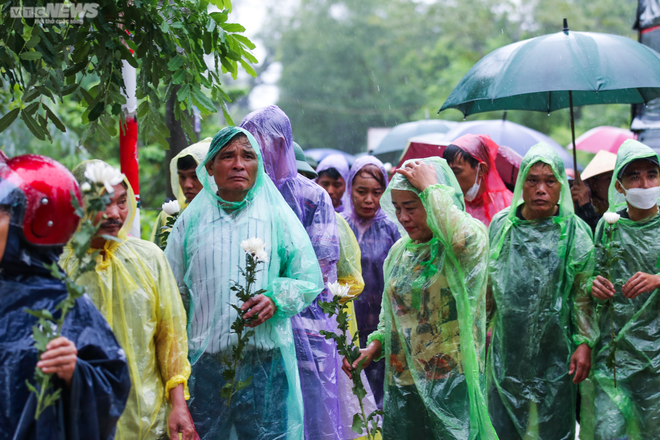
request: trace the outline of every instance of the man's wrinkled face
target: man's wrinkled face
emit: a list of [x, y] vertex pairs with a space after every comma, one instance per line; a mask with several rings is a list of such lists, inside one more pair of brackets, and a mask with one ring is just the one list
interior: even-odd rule
[[615, 185], [618, 192], [623, 193], [620, 183], [622, 184], [625, 189], [637, 188], [644, 189], [660, 186], [659, 170], [659, 166], [647, 160], [639, 159], [631, 162], [625, 169], [623, 175]]
[[524, 181], [522, 191], [523, 199], [526, 207], [537, 218], [539, 218], [553, 215], [561, 194], [561, 184], [555, 176], [551, 167], [547, 164], [542, 162], [538, 162], [531, 167]]
[[206, 168], [210, 176], [213, 176], [218, 188], [218, 195], [224, 200], [232, 202], [237, 202], [243, 200], [249, 190], [253, 187], [256, 180], [259, 163], [256, 151], [252, 147], [246, 136], [239, 136], [218, 152], [211, 162], [206, 164]]
[[106, 206], [106, 210], [97, 214], [94, 221], [95, 224], [101, 224], [96, 236], [107, 235], [117, 237], [119, 232], [126, 221], [129, 211], [128, 192], [122, 183], [114, 186], [114, 193], [111, 197], [110, 204]]
[[180, 186], [185, 197], [187, 203], [190, 203], [202, 189], [203, 187], [198, 179], [195, 167], [187, 170], [177, 170], [178, 177]]
[[427, 213], [419, 197], [411, 191], [396, 190], [392, 190], [392, 201], [396, 214], [397, 218], [408, 234], [411, 239], [422, 243], [427, 242], [432, 239], [433, 234], [427, 223]]
[[341, 199], [345, 191], [346, 186], [343, 178], [341, 177], [334, 179], [326, 175], [322, 175], [317, 179], [317, 183], [327, 191], [330, 197], [335, 208], [341, 206]]

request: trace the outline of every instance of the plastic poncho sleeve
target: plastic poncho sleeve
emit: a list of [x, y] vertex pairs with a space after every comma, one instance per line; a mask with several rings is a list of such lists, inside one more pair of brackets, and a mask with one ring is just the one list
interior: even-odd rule
[[576, 244], [572, 250], [571, 263], [574, 275], [573, 292], [573, 305], [571, 316], [573, 327], [573, 333], [572, 340], [575, 345], [586, 344], [592, 349], [599, 336], [599, 331], [596, 322], [596, 311], [591, 292], [591, 282], [595, 264], [594, 246], [581, 246], [582, 242], [591, 244], [591, 230], [585, 222], [577, 218]]
[[354, 297], [359, 295], [363, 291], [365, 284], [362, 276], [361, 263], [361, 251], [356, 238], [347, 222], [338, 214], [336, 215], [337, 223], [337, 227], [340, 245], [340, 256], [337, 265], [337, 281], [341, 284], [350, 285], [350, 295]]
[[[378, 357], [373, 359], [374, 362], [381, 360], [385, 357], [385, 338], [387, 337], [385, 312], [387, 304], [386, 303], [390, 301], [387, 295], [383, 295], [381, 302], [381, 306], [379, 314], [379, 321], [378, 326], [376, 331], [371, 333], [368, 337], [367, 342], [368, 347], [372, 342], [376, 340], [380, 342], [381, 346], [381, 353]], [[399, 247], [401, 242], [399, 240], [391, 249], [395, 249]], [[390, 259], [386, 259], [384, 266], [387, 267]]]
[[284, 233], [276, 235], [279, 241], [277, 251], [280, 256], [282, 267], [286, 268], [280, 275], [272, 280], [265, 295], [272, 299], [277, 307], [277, 310], [273, 317], [277, 319], [289, 318], [299, 313], [306, 307], [310, 305], [319, 294], [323, 287], [323, 281], [321, 277], [317, 260], [310, 259], [306, 248], [302, 248], [294, 245], [300, 238], [291, 236], [291, 228], [282, 228]]
[[[453, 254], [458, 257], [460, 262], [469, 264], [474, 257], [480, 258], [483, 253], [483, 246], [467, 246], [475, 241], [471, 237], [477, 232], [472, 222], [465, 222], [466, 214], [455, 206], [453, 202], [454, 188], [437, 184], [428, 187], [420, 194], [420, 198], [427, 212], [427, 222], [434, 235], [447, 244], [451, 243]], [[481, 228], [482, 232], [486, 232], [485, 228]]]
[[158, 272], [154, 280], [157, 296], [157, 312], [156, 349], [160, 370], [165, 386], [165, 396], [169, 400], [169, 391], [182, 383], [184, 387], [185, 400], [189, 399], [187, 381], [191, 372], [190, 364], [187, 358], [188, 351], [185, 325], [186, 321], [186, 314], [178, 292], [173, 274], [163, 253], [159, 253], [156, 261]]

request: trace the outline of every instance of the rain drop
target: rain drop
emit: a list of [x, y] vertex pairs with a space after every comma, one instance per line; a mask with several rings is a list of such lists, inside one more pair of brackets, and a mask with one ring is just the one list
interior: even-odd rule
[[380, 92], [380, 88], [378, 84], [377, 87], [378, 92]]

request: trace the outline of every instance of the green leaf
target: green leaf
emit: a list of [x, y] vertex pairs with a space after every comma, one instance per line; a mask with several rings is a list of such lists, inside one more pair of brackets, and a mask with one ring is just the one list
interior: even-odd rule
[[37, 123], [28, 113], [22, 112], [21, 114], [21, 118], [25, 124], [32, 134], [40, 140], [45, 140], [45, 135]]
[[245, 28], [241, 25], [237, 23], [219, 23], [222, 28], [227, 32], [244, 32]]
[[242, 390], [243, 389], [250, 385], [252, 381], [252, 376], [250, 376], [244, 381], [239, 381], [235, 388], [236, 391]]
[[39, 52], [35, 51], [31, 51], [29, 52], [24, 52], [20, 54], [20, 58], [24, 60], [31, 61], [38, 60], [42, 58], [42, 54]]
[[88, 116], [88, 120], [91, 122], [99, 118], [100, 116], [103, 112], [105, 108], [105, 104], [102, 102], [98, 102], [90, 112]]
[[360, 414], [355, 414], [353, 418], [352, 427], [352, 431], [359, 434], [363, 433], [364, 431], [365, 426]]
[[242, 59], [239, 60], [239, 61], [242, 66], [246, 71], [249, 74], [254, 77], [258, 76], [257, 75], [257, 74], [253, 68], [246, 62]]
[[40, 36], [37, 35], [33, 35], [30, 39], [25, 45], [24, 48], [27, 49], [31, 49], [35, 47], [41, 40]]
[[256, 45], [244, 35], [236, 34], [232, 36], [232, 37], [242, 43], [251, 50], [255, 49]]
[[196, 102], [199, 106], [205, 110], [210, 113], [215, 113], [216, 109], [214, 104], [212, 100], [205, 95], [201, 90], [197, 88], [193, 88], [193, 95]]
[[185, 61], [185, 59], [179, 55], [177, 55], [168, 62], [168, 70], [173, 71], [175, 71], [182, 67]]
[[177, 93], [177, 101], [182, 102], [188, 99], [190, 94], [190, 85], [188, 84], [184, 84], [179, 90]]
[[46, 112], [48, 117], [60, 131], [65, 132], [66, 132], [66, 128], [62, 122], [60, 120], [48, 106], [44, 104], [42, 104], [44, 108], [45, 106]]
[[12, 110], [6, 114], [1, 118], [0, 119], [0, 132], [4, 131], [7, 128], [15, 121], [18, 116], [21, 110], [17, 108]]
[[66, 69], [63, 73], [65, 77], [74, 76], [79, 72], [87, 67], [88, 64], [86, 60], [85, 60]]

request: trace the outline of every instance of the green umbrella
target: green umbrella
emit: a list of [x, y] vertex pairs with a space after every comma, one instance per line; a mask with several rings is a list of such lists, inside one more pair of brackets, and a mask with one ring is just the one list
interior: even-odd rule
[[630, 104], [645, 103], [660, 96], [660, 54], [647, 46], [628, 38], [614, 35], [597, 33], [569, 32], [565, 18], [563, 32], [543, 36], [511, 44], [491, 52], [471, 68], [452, 92], [439, 111], [455, 107], [466, 116], [477, 113], [499, 110], [529, 110], [547, 112], [570, 107], [573, 144], [575, 144], [573, 106], [615, 103]]

